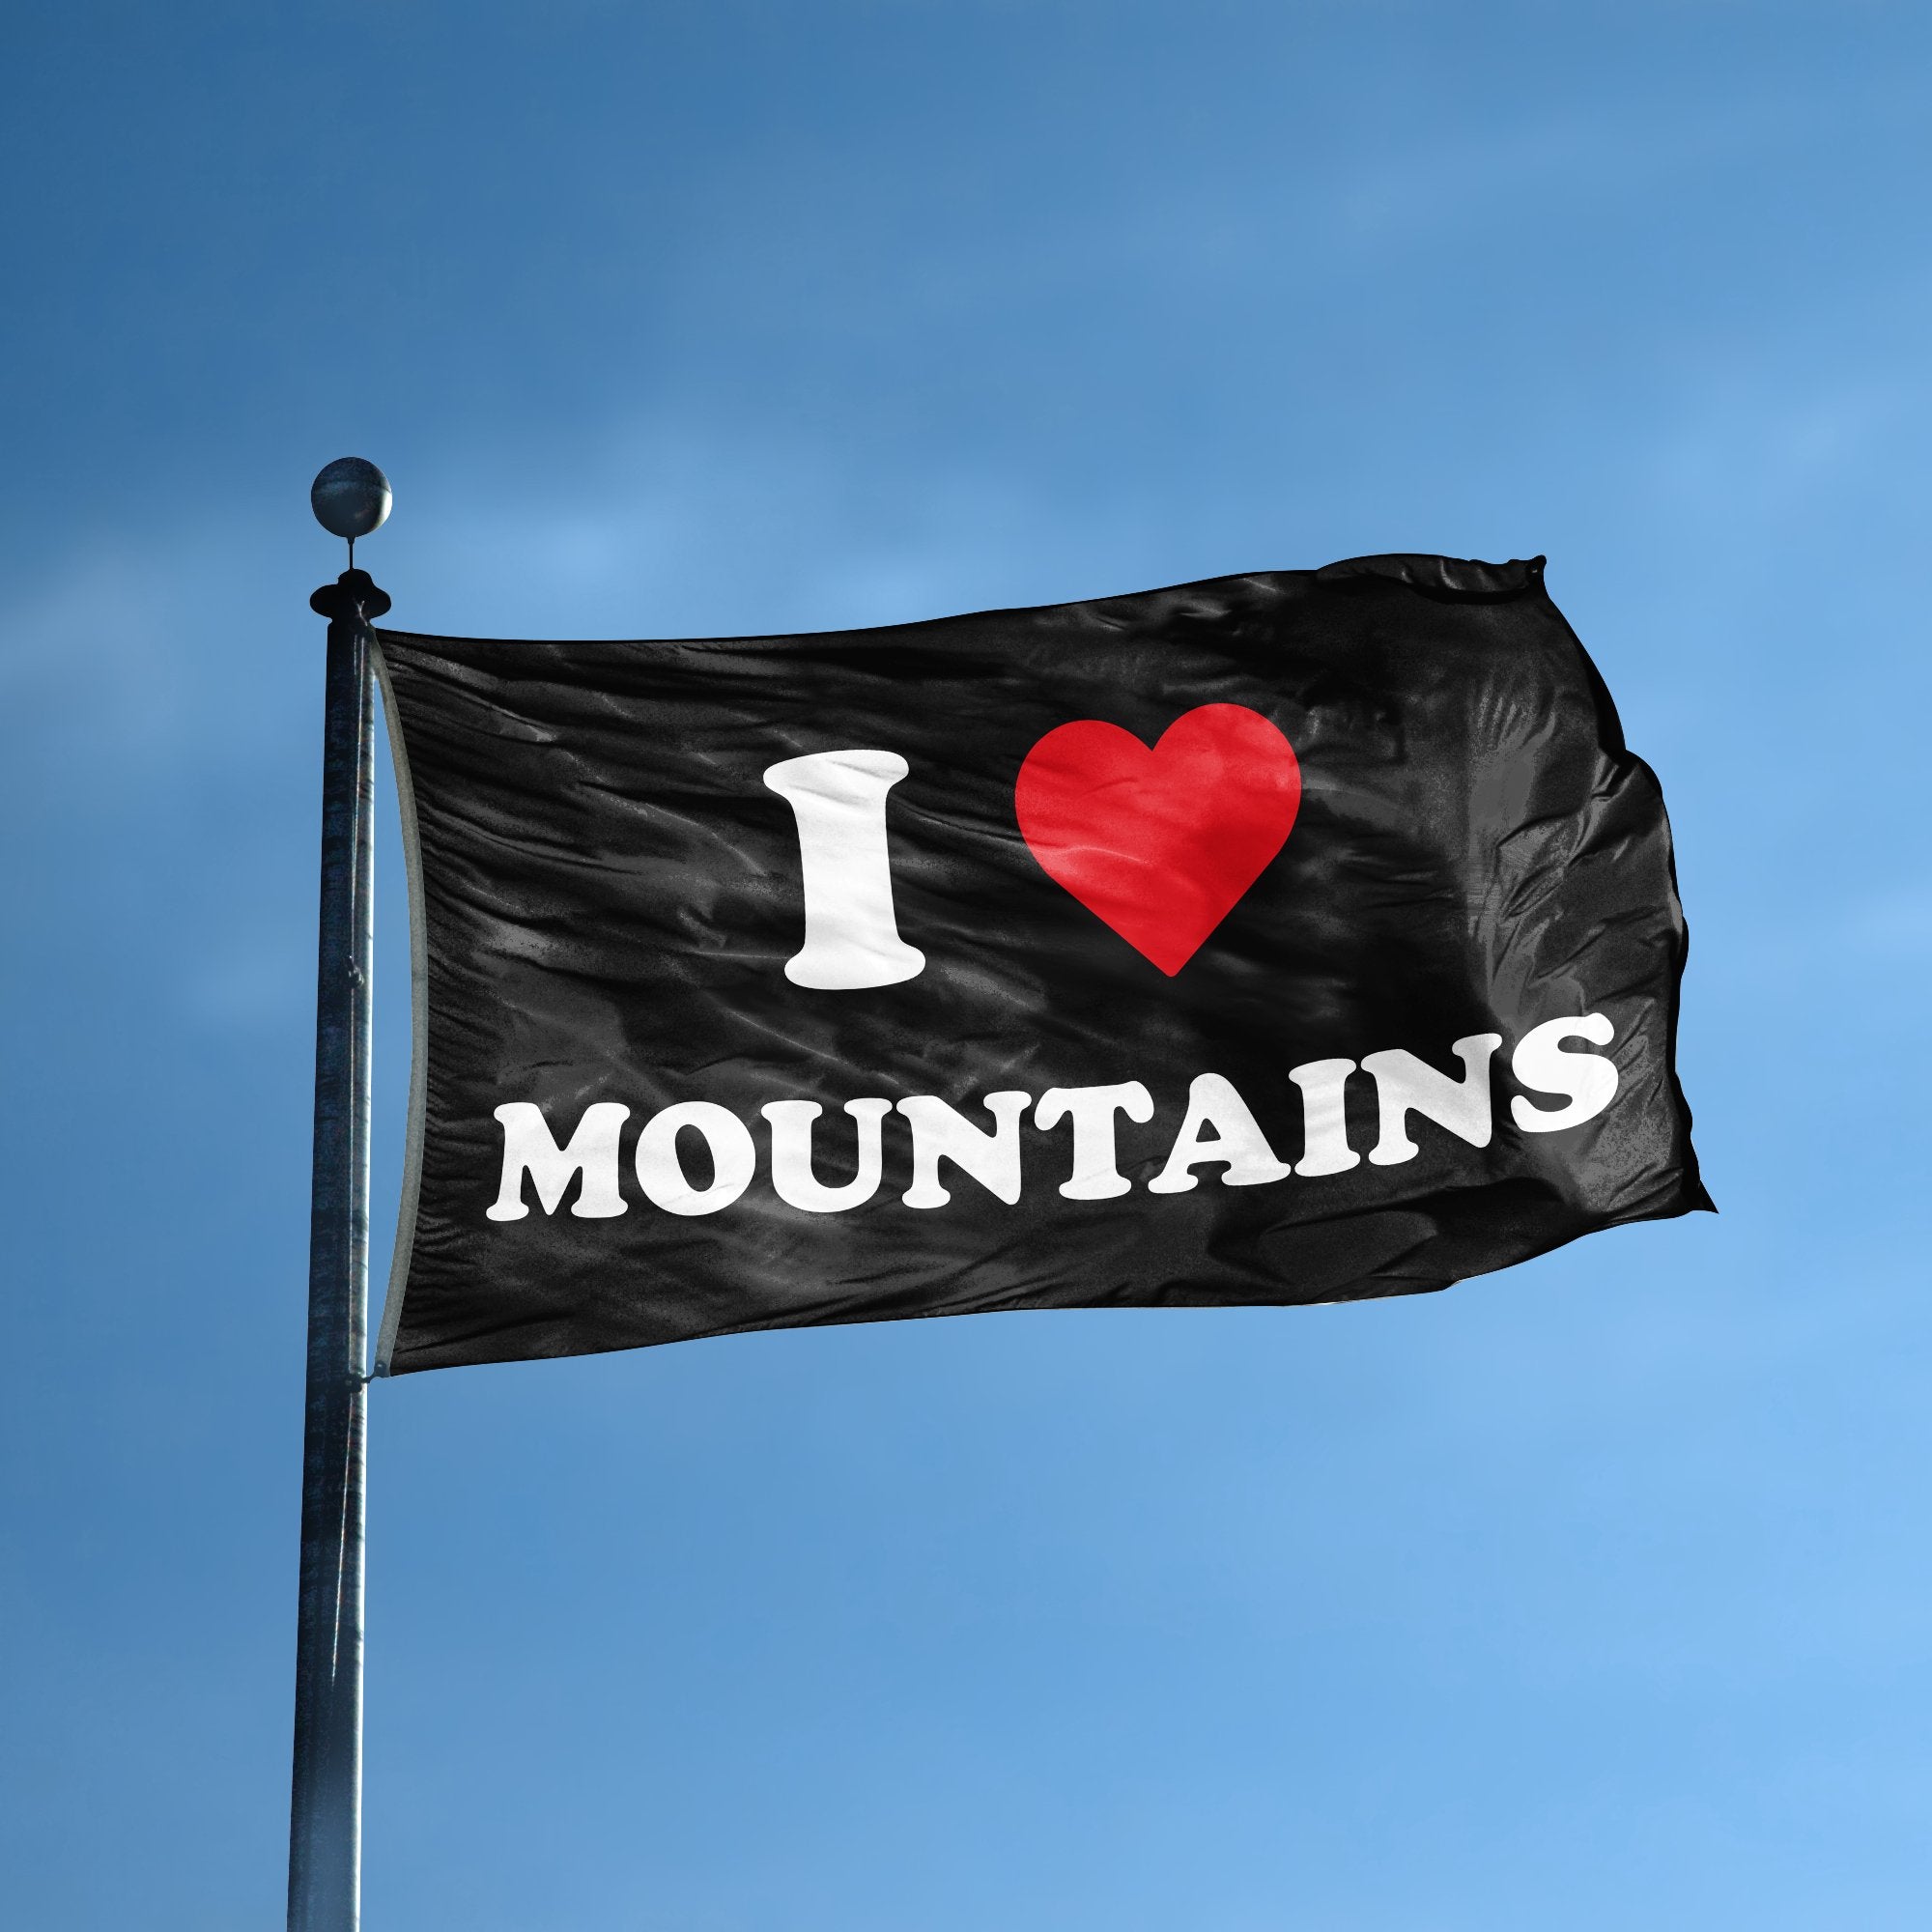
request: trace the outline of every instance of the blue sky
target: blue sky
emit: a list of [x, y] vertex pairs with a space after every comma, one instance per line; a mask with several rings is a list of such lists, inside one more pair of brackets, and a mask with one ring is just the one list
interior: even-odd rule
[[[347, 451], [385, 465], [399, 508], [363, 554], [407, 627], [516, 635], [666, 635], [849, 626], [1410, 548], [1497, 557], [1538, 553], [1670, 799], [1692, 938], [1681, 1060], [1719, 1216], [1622, 1231], [1439, 1296], [1344, 1309], [1018, 1317], [758, 1336], [589, 1360], [441, 1373], [374, 1391], [367, 1921], [480, 1932], [1182, 1932], [1918, 1928], [1932, 1908], [1932, 1585], [1925, 1161], [1932, 893], [1922, 810], [1932, 268], [1923, 242], [1932, 17], [1914, 6], [838, 4], [242, 6], [21, 11], [9, 24], [0, 746], [10, 915], [0, 967], [0, 1157], [9, 1340], [0, 1410], [0, 1863], [20, 1924], [209, 1932], [274, 1923], [281, 1909], [298, 1494], [322, 627], [304, 600], [341, 561], [305, 508], [312, 471]], [[393, 838], [383, 850], [379, 1191], [392, 1205], [406, 1063], [404, 917]]]

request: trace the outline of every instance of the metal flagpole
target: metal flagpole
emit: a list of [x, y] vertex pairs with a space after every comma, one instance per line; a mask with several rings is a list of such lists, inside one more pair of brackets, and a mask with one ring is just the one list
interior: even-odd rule
[[371, 1013], [373, 810], [373, 689], [370, 623], [389, 609], [389, 599], [353, 562], [353, 542], [386, 518], [391, 494], [381, 471], [357, 459], [342, 459], [318, 475], [311, 497], [319, 522], [351, 542], [351, 569], [313, 594], [311, 607], [328, 618], [326, 698], [308, 1332], [288, 1923], [291, 1932], [356, 1932], [359, 1916]]

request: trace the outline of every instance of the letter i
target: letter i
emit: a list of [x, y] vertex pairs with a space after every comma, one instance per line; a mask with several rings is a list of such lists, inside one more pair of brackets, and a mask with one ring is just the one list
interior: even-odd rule
[[923, 970], [924, 953], [901, 940], [896, 928], [885, 814], [887, 793], [910, 769], [902, 756], [887, 751], [863, 749], [814, 753], [776, 763], [762, 774], [765, 784], [792, 806], [799, 837], [805, 915], [805, 943], [783, 969], [792, 983], [815, 989], [839, 990], [885, 986], [909, 980]]
[[1296, 1174], [1306, 1177], [1332, 1175], [1351, 1170], [1362, 1158], [1348, 1143], [1345, 1099], [1347, 1079], [1355, 1069], [1354, 1062], [1343, 1059], [1328, 1059], [1304, 1064], [1290, 1070], [1289, 1078], [1302, 1091], [1305, 1135], [1303, 1157], [1294, 1165]]

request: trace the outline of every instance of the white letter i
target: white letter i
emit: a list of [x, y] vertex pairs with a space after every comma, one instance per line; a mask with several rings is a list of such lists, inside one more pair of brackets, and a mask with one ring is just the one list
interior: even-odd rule
[[765, 784], [792, 805], [799, 837], [805, 914], [805, 946], [785, 964], [784, 974], [794, 984], [816, 989], [856, 989], [895, 984], [919, 975], [925, 962], [923, 952], [902, 942], [896, 930], [885, 816], [887, 793], [910, 769], [903, 757], [889, 751], [864, 749], [814, 753], [775, 763], [762, 774]]

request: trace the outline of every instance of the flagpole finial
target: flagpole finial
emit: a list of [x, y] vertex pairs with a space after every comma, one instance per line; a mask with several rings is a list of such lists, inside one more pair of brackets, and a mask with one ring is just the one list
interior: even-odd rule
[[372, 533], [388, 518], [393, 500], [389, 480], [377, 465], [358, 457], [342, 457], [323, 467], [311, 485], [311, 506], [318, 523], [331, 534], [348, 540], [350, 565], [353, 570], [355, 538]]

